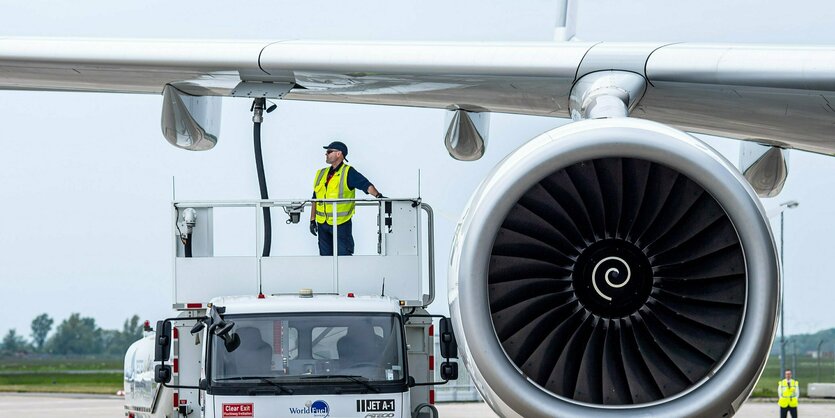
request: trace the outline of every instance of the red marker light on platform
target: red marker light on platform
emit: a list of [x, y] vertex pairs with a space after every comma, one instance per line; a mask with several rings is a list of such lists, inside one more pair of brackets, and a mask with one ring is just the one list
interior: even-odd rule
[[347, 295], [347, 297], [352, 298], [356, 297], [355, 296], [353, 292], [349, 292]]

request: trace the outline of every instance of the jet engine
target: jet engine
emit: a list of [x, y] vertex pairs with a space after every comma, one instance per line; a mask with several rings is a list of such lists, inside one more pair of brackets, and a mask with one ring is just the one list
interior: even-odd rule
[[540, 135], [505, 158], [475, 192], [456, 232], [450, 268], [450, 306], [461, 355], [480, 393], [497, 413], [506, 417], [731, 417], [750, 393], [763, 370], [774, 335], [779, 294], [778, 262], [770, 228], [756, 194], [732, 165], [697, 138], [665, 125], [627, 117], [575, 122]]

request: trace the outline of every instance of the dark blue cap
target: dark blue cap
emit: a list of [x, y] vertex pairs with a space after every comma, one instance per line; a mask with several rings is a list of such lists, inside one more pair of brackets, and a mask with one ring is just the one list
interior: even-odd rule
[[338, 150], [342, 152], [343, 156], [346, 160], [347, 162], [348, 149], [346, 145], [342, 142], [338, 141], [333, 141], [329, 145], [322, 147], [325, 149], [331, 149]]

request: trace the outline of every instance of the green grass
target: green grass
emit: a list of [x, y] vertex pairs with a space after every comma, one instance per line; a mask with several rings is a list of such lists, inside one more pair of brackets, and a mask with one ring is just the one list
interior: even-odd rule
[[19, 372], [28, 371], [32, 372], [47, 371], [84, 370], [123, 370], [123, 357], [82, 356], [39, 356], [37, 357], [0, 357], [0, 374], [7, 372]]
[[84, 356], [69, 357], [63, 356], [38, 356], [36, 357], [14, 357], [0, 358], [0, 392], [51, 392], [76, 393], [114, 394], [123, 387], [123, 359], [112, 357]]
[[[820, 366], [820, 379], [818, 379], [818, 364], [817, 360], [810, 357], [805, 357], [797, 356], [797, 370], [793, 370], [794, 378], [800, 382], [801, 396], [807, 395], [807, 383], [835, 383], [835, 361], [832, 359], [821, 359]], [[778, 356], [773, 356], [769, 358], [764, 371], [753, 392], [752, 396], [757, 397], [777, 397], [777, 382], [783, 378], [780, 374], [780, 364]], [[792, 355], [787, 356], [786, 367], [792, 368]]]
[[5, 375], [0, 375], [0, 391], [9, 392], [48, 392], [81, 393], [114, 394], [123, 387], [123, 373], [106, 373], [72, 374], [56, 372], [54, 373], [45, 373]]

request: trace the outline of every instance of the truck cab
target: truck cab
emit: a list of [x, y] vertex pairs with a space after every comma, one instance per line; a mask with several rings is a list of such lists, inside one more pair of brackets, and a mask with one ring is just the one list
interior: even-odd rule
[[[259, 227], [263, 208], [281, 207], [288, 215], [287, 228], [292, 228], [294, 216], [314, 201], [174, 202], [175, 241], [173, 317], [157, 322], [156, 333], [136, 342], [127, 352], [125, 366], [126, 415], [130, 418], [163, 417], [241, 417], [274, 416], [396, 418], [437, 417], [432, 389], [434, 374], [434, 325], [426, 309], [434, 299], [432, 209], [417, 199], [387, 199], [383, 201], [357, 201], [357, 207], [367, 207], [376, 219], [377, 253], [354, 256], [320, 256], [261, 251], [265, 235], [256, 231], [257, 250], [249, 256], [218, 256], [213, 253], [214, 208], [234, 206], [254, 209]], [[451, 326], [442, 326], [451, 337]], [[423, 232], [423, 224], [429, 225], [428, 233]], [[456, 378], [447, 371], [447, 379]]]
[[407, 352], [404, 327], [399, 302], [388, 297], [372, 296], [347, 297], [336, 295], [298, 296], [282, 295], [260, 298], [247, 296], [215, 299], [213, 304], [225, 307], [224, 319], [235, 323], [231, 330], [240, 340], [239, 346], [229, 353], [222, 339], [207, 332], [206, 393], [214, 401], [206, 406], [206, 416], [225, 416], [230, 410], [246, 405], [246, 409], [277, 412], [285, 416], [365, 416], [369, 411], [393, 417], [409, 416], [410, 406]]

